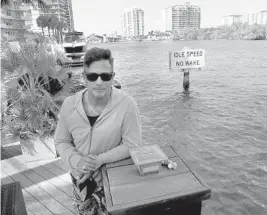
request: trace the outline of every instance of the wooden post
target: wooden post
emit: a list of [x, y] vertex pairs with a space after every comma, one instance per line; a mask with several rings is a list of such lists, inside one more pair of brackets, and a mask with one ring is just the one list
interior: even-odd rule
[[183, 85], [184, 90], [187, 91], [188, 90], [190, 85], [189, 78], [189, 70], [187, 70], [183, 69], [184, 72]]

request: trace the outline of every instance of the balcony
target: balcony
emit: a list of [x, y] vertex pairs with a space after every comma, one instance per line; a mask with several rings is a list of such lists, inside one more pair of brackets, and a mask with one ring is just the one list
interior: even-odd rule
[[25, 20], [31, 20], [33, 18], [29, 15], [24, 15], [20, 17], [22, 18], [20, 19]]
[[1, 23], [1, 28], [6, 29], [21, 30], [26, 30], [30, 29], [30, 26], [22, 25], [15, 24], [11, 25], [7, 25], [3, 23], [2, 25]]
[[13, 7], [9, 8], [14, 11], [26, 11], [30, 10], [29, 6], [24, 6], [20, 5], [22, 6], [18, 6], [11, 8]]
[[16, 19], [18, 20], [21, 18], [14, 17], [10, 15], [8, 15], [2, 12], [1, 15], [1, 19], [3, 18], [6, 19], [10, 19], [8, 20], [12, 19]]

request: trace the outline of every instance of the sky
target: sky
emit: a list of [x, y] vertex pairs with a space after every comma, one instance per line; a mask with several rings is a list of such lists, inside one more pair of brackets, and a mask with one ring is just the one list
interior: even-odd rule
[[[121, 34], [121, 15], [126, 8], [138, 7], [144, 10], [145, 33], [152, 30], [164, 30], [164, 26], [162, 16], [162, 11], [167, 7], [178, 4], [183, 4], [187, 1], [175, 0], [72, 0], [73, 13], [74, 19], [74, 26], [76, 31], [83, 31], [86, 36], [92, 33], [101, 34], [109, 34], [115, 31], [119, 34]], [[198, 5], [201, 9], [201, 28], [221, 25], [223, 16], [234, 14], [255, 13], [263, 10], [267, 10], [267, 0], [194, 0], [189, 2], [193, 5]]]

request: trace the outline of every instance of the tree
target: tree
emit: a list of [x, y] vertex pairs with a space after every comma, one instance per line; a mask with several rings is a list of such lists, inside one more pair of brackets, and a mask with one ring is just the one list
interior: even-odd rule
[[54, 38], [56, 33], [56, 32], [59, 21], [58, 17], [57, 17], [54, 15], [52, 15], [49, 23], [53, 33]]
[[46, 18], [46, 22], [48, 30], [49, 37], [51, 37], [50, 33], [51, 25], [51, 21], [52, 17], [50, 16], [45, 16]]
[[39, 16], [36, 21], [39, 28], [40, 26], [42, 29], [42, 33], [44, 37], [44, 27], [46, 27], [46, 21], [44, 16]]
[[16, 47], [9, 43], [5, 43], [1, 55], [1, 98], [5, 98], [1, 106], [5, 108], [0, 111], [3, 113], [3, 126], [1, 131], [7, 139], [19, 137], [29, 137], [33, 135], [49, 136], [54, 133], [60, 107], [66, 97], [75, 93], [78, 86], [82, 87], [81, 82], [75, 77], [71, 75], [69, 68], [62, 67], [57, 64], [57, 55], [53, 52], [47, 52], [46, 43], [41, 43], [30, 42], [26, 43], [21, 43]]
[[62, 37], [63, 31], [63, 29], [66, 28], [66, 23], [60, 20], [58, 24], [57, 29], [59, 33], [60, 37], [60, 41], [63, 41], [63, 35]]

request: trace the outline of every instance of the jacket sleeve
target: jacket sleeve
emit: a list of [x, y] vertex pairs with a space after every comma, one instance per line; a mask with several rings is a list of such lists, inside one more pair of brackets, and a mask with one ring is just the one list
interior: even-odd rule
[[66, 109], [67, 104], [66, 99], [62, 105], [59, 115], [59, 119], [57, 125], [54, 138], [55, 146], [57, 151], [63, 160], [69, 167], [70, 169], [78, 167], [77, 166], [79, 161], [81, 160], [82, 156], [76, 149], [73, 143], [73, 138], [70, 132], [69, 133], [68, 125], [66, 119], [67, 115], [67, 107]]
[[131, 97], [129, 101], [123, 122], [122, 127], [122, 143], [118, 146], [106, 152], [99, 155], [101, 159], [103, 164], [114, 162], [130, 157], [130, 149], [138, 147], [141, 143], [142, 136], [141, 135], [141, 123], [139, 109], [135, 100]]

